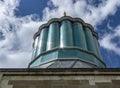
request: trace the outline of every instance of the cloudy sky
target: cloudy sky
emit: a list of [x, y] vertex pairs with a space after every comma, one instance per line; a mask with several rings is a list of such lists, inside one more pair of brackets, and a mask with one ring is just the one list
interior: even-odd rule
[[107, 65], [108, 68], [120, 68], [120, 0], [0, 0], [0, 68], [21, 68], [25, 67], [26, 68], [31, 59], [32, 46], [33, 38], [34, 33], [38, 31], [38, 27], [42, 24], [46, 22], [50, 19], [56, 17], [60, 18], [59, 17], [63, 16], [64, 11], [66, 11], [67, 15], [74, 17], [78, 17], [82, 18], [85, 22], [90, 23], [95, 29], [99, 36], [99, 40], [101, 48], [101, 52], [103, 57], [103, 59]]

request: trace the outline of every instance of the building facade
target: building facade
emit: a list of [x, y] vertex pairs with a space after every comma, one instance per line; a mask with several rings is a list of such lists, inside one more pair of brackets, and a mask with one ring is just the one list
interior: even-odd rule
[[68, 16], [64, 16], [60, 18], [54, 18], [48, 21], [48, 23], [41, 25], [38, 31], [34, 36], [33, 51], [32, 61], [30, 62], [29, 67], [30, 68], [104, 68], [105, 66], [105, 64], [102, 59], [100, 52], [100, 47], [98, 41], [98, 36], [91, 25], [84, 22], [82, 19], [78, 18], [73, 18]]

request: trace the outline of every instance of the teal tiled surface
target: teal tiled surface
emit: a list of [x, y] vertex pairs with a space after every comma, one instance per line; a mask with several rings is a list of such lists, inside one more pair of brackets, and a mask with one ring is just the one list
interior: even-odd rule
[[35, 39], [33, 47], [33, 51], [32, 60], [30, 64], [30, 67], [34, 67], [44, 63], [48, 62], [52, 60], [68, 58], [69, 59], [78, 59], [83, 61], [89, 63], [96, 65], [98, 67], [105, 67], [104, 63], [103, 63], [99, 47], [99, 44], [96, 36], [93, 31], [93, 28], [92, 30], [88, 27], [83, 25], [83, 23], [81, 23], [78, 21], [72, 21], [68, 19], [65, 19], [58, 22], [56, 21], [50, 22], [48, 26], [42, 27], [44, 28], [39, 31], [39, 35], [36, 36]]
[[67, 48], [59, 49], [59, 48], [52, 51], [47, 52], [39, 57], [39, 58], [36, 59], [35, 62], [32, 63], [36, 65], [36, 66], [46, 62], [48, 62], [52, 60], [60, 59], [64, 58], [62, 59], [68, 59], [66, 58], [71, 59], [78, 59], [85, 62], [95, 65], [98, 67], [106, 67], [104, 65], [99, 58], [100, 57], [98, 57], [95, 55], [91, 53], [85, 51], [78, 48], [79, 49], [75, 48]]

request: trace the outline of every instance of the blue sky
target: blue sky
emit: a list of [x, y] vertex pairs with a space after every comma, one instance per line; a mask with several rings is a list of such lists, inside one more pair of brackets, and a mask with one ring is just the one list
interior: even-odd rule
[[31, 59], [32, 49], [33, 37], [34, 33], [38, 31], [38, 27], [42, 24], [46, 22], [50, 19], [56, 17], [60, 18], [59, 17], [63, 16], [64, 11], [66, 11], [69, 16], [82, 18], [86, 23], [90, 23], [95, 29], [99, 36], [99, 40], [101, 52], [104, 60], [108, 68], [120, 68], [120, 20], [119, 22], [120, 14], [120, 0], [0, 0], [0, 68], [20, 68], [27, 67]]

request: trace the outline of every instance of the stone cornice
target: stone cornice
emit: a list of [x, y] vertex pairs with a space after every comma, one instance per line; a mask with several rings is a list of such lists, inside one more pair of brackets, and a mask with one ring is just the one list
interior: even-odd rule
[[35, 68], [31, 69], [21, 68], [16, 68], [12, 69], [0, 69], [0, 74], [3, 74], [3, 76], [40, 76], [38, 75], [47, 76], [55, 76], [59, 75], [59, 76], [61, 75], [66, 76], [70, 76], [74, 75], [72, 76], [76, 75], [74, 76], [79, 75], [107, 75], [105, 76], [114, 75], [112, 76], [116, 75], [120, 75], [120, 69], [108, 68], [91, 68], [93, 69], [87, 68], [79, 68], [81, 69], [77, 68], [76, 69], [74, 68], [75, 69], [69, 68], [71, 69], [67, 68], [61, 68], [57, 69], [59, 68], [55, 69], [56, 68], [52, 69], [54, 68], [50, 69], [51, 68], [47, 69], [49, 68], [45, 69]]

